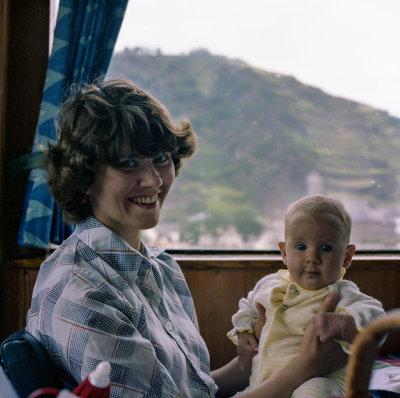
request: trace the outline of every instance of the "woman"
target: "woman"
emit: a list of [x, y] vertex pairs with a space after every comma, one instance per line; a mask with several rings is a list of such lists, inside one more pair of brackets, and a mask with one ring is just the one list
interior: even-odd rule
[[[112, 397], [152, 396], [157, 397], [213, 397], [219, 387], [219, 395], [228, 396], [244, 388], [248, 380], [248, 372], [240, 371], [237, 360], [210, 374], [208, 351], [199, 333], [193, 301], [180, 268], [174, 260], [160, 248], [148, 247], [141, 242], [141, 231], [155, 226], [158, 222], [162, 205], [175, 178], [179, 173], [183, 159], [190, 157], [196, 149], [196, 137], [187, 121], [174, 127], [165, 108], [147, 93], [128, 81], [115, 80], [95, 85], [89, 85], [76, 92], [62, 106], [59, 121], [60, 141], [48, 149], [45, 162], [52, 193], [66, 220], [76, 226], [75, 232], [42, 264], [34, 289], [31, 307], [27, 316], [27, 328], [45, 347], [58, 365], [79, 382], [103, 360], [111, 363]], [[322, 356], [338, 352], [328, 344], [321, 346], [310, 328], [309, 339], [304, 340], [305, 349], [286, 370], [289, 377], [283, 373], [259, 390], [265, 396], [275, 396], [283, 382], [288, 393], [305, 379], [319, 374], [337, 367], [336, 360], [328, 361]], [[279, 398], [286, 395], [280, 391]]]

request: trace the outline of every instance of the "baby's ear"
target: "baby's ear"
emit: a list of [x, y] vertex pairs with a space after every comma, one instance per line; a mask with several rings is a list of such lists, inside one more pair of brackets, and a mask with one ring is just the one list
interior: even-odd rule
[[352, 244], [349, 244], [346, 249], [344, 262], [343, 267], [346, 269], [350, 267], [354, 253], [355, 253], [356, 246]]
[[286, 249], [285, 242], [282, 241], [278, 243], [278, 244], [281, 254], [283, 261], [284, 264], [287, 265], [287, 260]]

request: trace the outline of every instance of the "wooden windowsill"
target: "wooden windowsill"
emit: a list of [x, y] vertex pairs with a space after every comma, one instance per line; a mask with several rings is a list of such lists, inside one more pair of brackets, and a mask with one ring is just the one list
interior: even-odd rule
[[[277, 254], [262, 254], [254, 253], [238, 254], [232, 253], [216, 254], [186, 253], [184, 254], [172, 254], [176, 261], [184, 268], [188, 267], [193, 268], [215, 268], [215, 267], [228, 269], [229, 268], [245, 268], [282, 267], [282, 261], [281, 256]], [[382, 267], [400, 265], [400, 253], [386, 253], [373, 254], [370, 253], [366, 254], [356, 254], [353, 258], [352, 267], [378, 266]], [[6, 268], [19, 268], [38, 269], [45, 258], [43, 257], [38, 257], [34, 258], [23, 258], [19, 259], [5, 260], [4, 264]]]

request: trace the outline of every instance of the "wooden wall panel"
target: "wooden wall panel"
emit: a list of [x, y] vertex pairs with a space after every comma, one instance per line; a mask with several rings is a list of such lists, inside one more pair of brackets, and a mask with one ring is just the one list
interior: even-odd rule
[[[361, 291], [380, 300], [385, 311], [400, 309], [400, 268], [399, 264], [387, 264], [383, 262], [359, 264], [356, 261], [347, 272], [346, 278], [355, 282], [359, 287]], [[396, 331], [389, 333], [385, 342], [381, 349], [380, 354], [385, 354], [390, 353], [400, 355], [400, 332]]]
[[49, 16], [50, 0], [0, 0], [0, 113], [0, 230], [0, 312], [2, 316], [0, 324], [0, 335], [3, 337], [21, 324], [26, 307], [26, 301], [31, 291], [32, 285], [31, 272], [35, 275], [35, 271], [26, 271], [5, 267], [5, 260], [10, 261], [26, 256], [43, 252], [43, 250], [34, 250], [17, 246], [17, 235], [24, 198], [28, 171], [11, 177], [10, 162], [21, 155], [30, 154], [39, 111], [48, 58], [49, 26]]
[[[245, 259], [232, 256], [226, 259], [221, 257], [204, 256], [200, 258], [184, 256], [175, 256], [182, 268], [195, 302], [201, 334], [205, 340], [210, 352], [212, 369], [216, 368], [224, 364], [235, 355], [236, 348], [225, 335], [231, 328], [231, 316], [237, 311], [239, 299], [246, 296], [248, 292], [262, 276], [269, 273], [276, 272], [282, 264], [278, 257], [249, 257]], [[25, 325], [25, 316], [30, 304], [31, 295], [41, 258], [26, 260], [16, 260], [7, 263], [7, 268], [2, 271], [7, 277], [2, 279], [1, 289], [3, 296], [2, 339]], [[400, 259], [358, 259], [354, 260], [352, 266], [345, 277], [356, 282], [362, 291], [382, 301], [385, 310], [400, 308]], [[391, 332], [381, 350], [381, 354], [390, 353], [400, 355], [400, 333]]]
[[21, 254], [26, 255], [27, 250], [17, 246], [16, 240], [25, 193], [28, 172], [18, 173], [11, 178], [10, 162], [20, 156], [31, 152], [36, 125], [38, 117], [47, 66], [49, 50], [49, 17], [50, 9], [49, 0], [20, 0], [16, 1], [5, 1], [1, 4], [2, 8], [5, 31], [1, 33], [5, 39], [2, 43], [2, 59], [1, 72], [4, 77], [4, 89], [1, 93], [2, 101], [2, 116], [5, 120], [1, 125], [1, 142], [3, 146], [2, 170], [1, 191], [2, 196], [1, 207], [1, 244], [3, 248], [3, 257], [14, 258]]
[[[6, 120], [5, 93], [7, 89], [6, 69], [7, 61], [8, 20], [7, 16], [7, 12], [9, 0], [0, 0], [0, 214], [2, 213], [3, 205], [3, 184], [1, 183], [4, 179], [5, 153], [5, 142]], [[0, 230], [0, 260], [3, 256], [3, 243], [1, 229]]]
[[[210, 352], [212, 369], [219, 367], [233, 357], [236, 349], [232, 342], [226, 337], [226, 333], [231, 329], [231, 316], [237, 311], [239, 298], [246, 296], [248, 292], [262, 276], [274, 272], [283, 264], [278, 260], [271, 261], [265, 260], [249, 262], [244, 266], [242, 262], [224, 261], [221, 267], [217, 267], [218, 262], [210, 261], [208, 269], [204, 263], [196, 263], [196, 261], [187, 261], [183, 258], [180, 262], [189, 286], [193, 296], [198, 316], [201, 333], [207, 344]], [[359, 259], [354, 261], [345, 278], [355, 281], [363, 292], [380, 300], [386, 311], [400, 308], [400, 261], [374, 260]], [[379, 354], [400, 354], [400, 332], [390, 332]]]
[[212, 370], [226, 363], [228, 359], [233, 358], [236, 352], [236, 346], [226, 337], [226, 333], [232, 328], [231, 317], [237, 310], [240, 298], [246, 296], [249, 290], [266, 272], [262, 269], [220, 269], [214, 270], [210, 269], [202, 270], [190, 269], [184, 268], [184, 274], [194, 299], [196, 309], [198, 316], [201, 333], [206, 342], [210, 352]]
[[1, 334], [1, 339], [2, 339], [19, 329], [25, 326], [25, 317], [30, 305], [33, 287], [37, 276], [38, 270], [37, 268], [22, 268], [14, 267], [12, 268], [2, 270], [1, 286], [2, 298], [2, 311]]

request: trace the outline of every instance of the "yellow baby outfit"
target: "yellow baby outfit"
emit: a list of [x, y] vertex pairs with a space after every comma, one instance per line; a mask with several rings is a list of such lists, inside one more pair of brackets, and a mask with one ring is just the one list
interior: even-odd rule
[[[350, 314], [354, 319], [359, 330], [363, 329], [373, 319], [384, 314], [381, 303], [377, 300], [362, 293], [353, 282], [341, 279], [345, 270], [337, 282], [317, 290], [309, 290], [302, 288], [292, 281], [287, 270], [281, 270], [277, 273], [268, 275], [259, 281], [246, 299], [241, 299], [239, 303], [239, 310], [232, 318], [234, 328], [227, 335], [237, 344], [237, 333], [246, 330], [251, 331], [259, 313], [255, 306], [257, 302], [263, 305], [266, 310], [266, 321], [260, 337], [258, 354], [253, 358], [252, 373], [250, 380], [250, 388], [256, 386], [287, 365], [299, 352], [301, 339], [310, 320], [317, 312], [323, 300], [328, 292], [335, 291], [339, 292], [340, 300], [334, 312]], [[310, 379], [293, 392], [292, 397], [313, 397], [318, 398], [328, 395], [341, 395], [344, 391], [345, 367], [327, 376]], [[346, 353], [350, 351], [352, 345], [343, 341], [339, 341]]]

